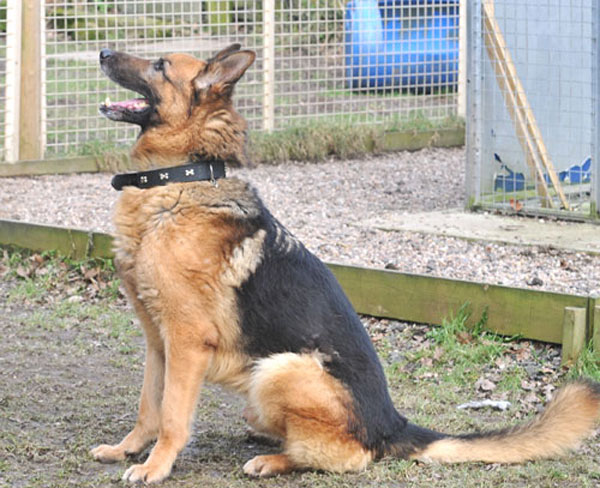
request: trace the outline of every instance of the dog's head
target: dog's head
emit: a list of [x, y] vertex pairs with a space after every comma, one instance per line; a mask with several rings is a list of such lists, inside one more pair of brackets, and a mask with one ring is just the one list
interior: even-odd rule
[[[142, 97], [113, 103], [107, 99], [100, 107], [100, 112], [110, 119], [139, 125], [143, 131], [133, 152], [158, 153], [159, 149], [169, 151], [171, 156], [176, 157], [176, 152], [189, 153], [193, 151], [211, 153], [210, 148], [189, 147], [182, 142], [193, 140], [201, 142], [202, 123], [224, 108], [230, 113], [229, 124], [238, 122], [245, 129], [244, 121], [231, 109], [231, 96], [235, 85], [255, 59], [255, 52], [240, 49], [240, 44], [235, 44], [219, 52], [206, 62], [186, 54], [171, 54], [155, 60], [148, 60], [120, 52], [103, 49], [100, 53], [100, 64], [103, 72], [112, 80], [124, 87], [139, 93]], [[219, 154], [210, 154], [219, 158]]]

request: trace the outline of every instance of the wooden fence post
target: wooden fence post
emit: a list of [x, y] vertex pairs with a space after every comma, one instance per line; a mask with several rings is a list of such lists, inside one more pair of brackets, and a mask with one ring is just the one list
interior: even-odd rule
[[275, 0], [263, 0], [263, 125], [263, 129], [268, 132], [272, 132], [274, 128], [275, 80]]
[[596, 304], [593, 310], [592, 331], [592, 336], [593, 346], [596, 353], [600, 353], [600, 305]]
[[562, 365], [575, 362], [585, 346], [586, 340], [586, 319], [587, 311], [585, 308], [573, 307], [566, 307], [564, 310], [563, 329], [562, 352]]
[[43, 158], [42, 101], [42, 54], [41, 50], [42, 40], [42, 0], [23, 0], [22, 7], [21, 52], [21, 73], [19, 119], [19, 160], [38, 160]]
[[4, 155], [6, 162], [13, 163], [19, 160], [19, 128], [20, 92], [21, 48], [22, 5], [20, 0], [11, 0], [7, 3], [6, 20], [7, 24], [6, 41], [6, 68], [5, 91], [5, 114]]
[[467, 22], [468, 0], [459, 0], [459, 53], [458, 76], [457, 113], [458, 116], [466, 119], [467, 112], [466, 108], [467, 100], [467, 47]]

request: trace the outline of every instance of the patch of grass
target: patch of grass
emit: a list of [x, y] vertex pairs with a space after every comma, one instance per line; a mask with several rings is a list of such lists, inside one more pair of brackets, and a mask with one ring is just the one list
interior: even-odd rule
[[594, 351], [591, 340], [586, 346], [577, 360], [570, 368], [567, 376], [573, 379], [581, 377], [586, 377], [600, 382], [600, 351]]
[[265, 163], [278, 163], [291, 160], [317, 162], [333, 157], [344, 159], [363, 156], [369, 153], [380, 151], [383, 132], [380, 128], [351, 125], [347, 123], [333, 124], [322, 123], [318, 122], [299, 127], [290, 128], [271, 133], [253, 133], [250, 139], [249, 150], [251, 161]]
[[6, 247], [0, 257], [0, 274], [16, 280], [16, 285], [12, 287], [9, 293], [10, 300], [18, 300], [41, 301], [46, 300], [57, 294], [66, 290], [71, 296], [81, 295], [81, 299], [86, 298], [96, 299], [100, 297], [113, 298], [122, 298], [119, 279], [116, 275], [113, 260], [100, 258], [95, 259], [77, 260], [62, 256], [54, 252], [37, 253], [29, 250]]

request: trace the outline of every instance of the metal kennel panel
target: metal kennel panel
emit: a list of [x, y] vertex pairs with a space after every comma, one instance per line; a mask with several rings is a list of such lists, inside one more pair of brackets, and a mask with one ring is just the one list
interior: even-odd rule
[[596, 215], [598, 160], [598, 0], [472, 0], [470, 4], [469, 70], [468, 141], [468, 191], [472, 204], [514, 213], [554, 214], [579, 218]]

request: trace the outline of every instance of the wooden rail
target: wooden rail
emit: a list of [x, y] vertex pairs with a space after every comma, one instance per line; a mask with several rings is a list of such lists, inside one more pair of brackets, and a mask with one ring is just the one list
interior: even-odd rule
[[[467, 302], [475, 322], [485, 310], [488, 316], [487, 328], [501, 334], [567, 345], [568, 359], [572, 360], [581, 349], [587, 340], [593, 339], [595, 345], [600, 351], [600, 301], [595, 297], [555, 293], [462, 281], [376, 269], [372, 269], [329, 263], [329, 267], [344, 289], [356, 310], [362, 314], [420, 323], [439, 325]], [[54, 250], [77, 259], [89, 257], [98, 258], [113, 258], [111, 235], [94, 232], [4, 220], [0, 220], [0, 245], [9, 245], [40, 251]]]
[[[125, 170], [127, 157], [124, 153], [109, 156], [110, 161], [106, 161], [102, 156], [86, 156], [64, 159], [57, 159], [22, 161], [11, 164], [0, 163], [0, 177], [8, 177], [53, 174], [80, 173], [98, 172], [106, 170], [108, 166], [116, 166], [118, 170]], [[429, 147], [456, 147], [464, 145], [465, 133], [463, 128], [445, 129], [403, 132], [388, 132], [383, 135], [383, 149], [388, 151], [409, 150], [417, 150]], [[123, 168], [118, 167], [123, 164]]]

